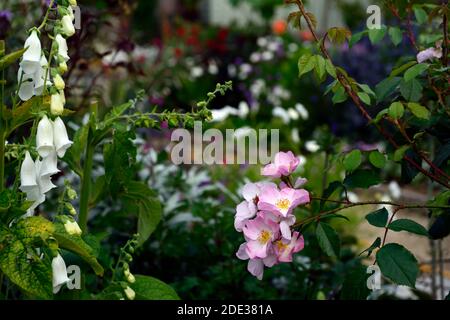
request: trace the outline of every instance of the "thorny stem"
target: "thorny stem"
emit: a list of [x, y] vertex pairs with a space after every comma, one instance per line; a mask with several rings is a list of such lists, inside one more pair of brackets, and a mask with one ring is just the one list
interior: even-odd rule
[[[5, 141], [6, 137], [5, 136], [6, 132], [5, 128], [6, 124], [4, 121], [3, 110], [4, 112], [4, 89], [5, 81], [4, 70], [2, 70], [1, 73], [0, 83], [1, 81], [0, 88], [0, 192], [2, 192], [4, 188], [4, 178], [5, 156]], [[5, 53], [5, 42], [0, 40], [0, 59]]]
[[405, 209], [450, 209], [450, 206], [438, 206], [423, 204], [413, 204], [409, 205], [391, 202], [389, 201], [373, 201], [359, 202], [355, 202], [336, 200], [327, 199], [319, 197], [312, 197], [309, 199], [313, 200], [341, 204], [345, 205], [334, 209], [319, 213], [311, 217], [305, 219], [294, 225], [294, 228], [302, 226], [306, 224], [314, 221], [318, 221], [323, 218], [330, 215], [346, 209], [362, 206], [377, 205], [384, 205], [396, 207], [397, 211]]
[[398, 211], [405, 209], [405, 206], [401, 206], [397, 208], [393, 211], [393, 212], [386, 226], [385, 225], [385, 229], [381, 246], [382, 248], [385, 244], [386, 240], [389, 229], [388, 226], [390, 225]]
[[[352, 88], [345, 76], [337, 69], [337, 79], [341, 84], [344, 88], [346, 92], [350, 97], [363, 115], [371, 123], [373, 119], [367, 111], [363, 105], [360, 99], [357, 94]], [[325, 46], [325, 41], [320, 41], [320, 40], [311, 21], [301, 0], [296, 0], [296, 2], [302, 15], [306, 21], [308, 28], [313, 36], [313, 37], [320, 47], [322, 54], [332, 62], [331, 56], [329, 54]], [[450, 190], [450, 185], [448, 182], [440, 180], [440, 177], [422, 168], [422, 166], [415, 162], [415, 161], [405, 154], [404, 157], [405, 161], [409, 162], [413, 166], [419, 171], [426, 176], [445, 187]], [[378, 130], [390, 143], [394, 148], [398, 149], [399, 145], [397, 143], [389, 133], [382, 127], [377, 123], [374, 124]], [[427, 158], [426, 162], [431, 163], [433, 162]], [[424, 157], [426, 158], [423, 154], [420, 154], [422, 158]]]

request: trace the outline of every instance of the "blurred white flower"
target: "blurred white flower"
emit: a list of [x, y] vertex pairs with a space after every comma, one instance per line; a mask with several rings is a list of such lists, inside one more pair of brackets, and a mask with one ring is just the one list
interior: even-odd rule
[[267, 46], [268, 42], [267, 38], [263, 37], [261, 37], [257, 39], [257, 42], [258, 46], [263, 47]]
[[290, 116], [288, 112], [284, 108], [280, 107], [276, 107], [272, 110], [272, 114], [274, 117], [278, 117], [281, 118], [284, 123], [287, 124], [291, 121]]
[[306, 150], [312, 153], [313, 153], [317, 152], [320, 148], [316, 141], [313, 140], [305, 142], [305, 146]]
[[191, 77], [195, 78], [199, 78], [203, 76], [204, 72], [203, 68], [199, 66], [194, 66], [191, 70]]
[[291, 133], [291, 136], [294, 143], [299, 143], [300, 141], [300, 137], [298, 128], [294, 128]]
[[225, 120], [231, 115], [238, 115], [239, 111], [237, 109], [230, 106], [225, 106], [224, 108], [213, 110], [211, 110], [212, 114], [212, 121], [216, 122], [220, 122]]
[[274, 56], [273, 52], [269, 51], [265, 51], [264, 53], [263, 51], [261, 58], [262, 56], [262, 60], [266, 61], [270, 61], [273, 60]]
[[68, 48], [66, 39], [60, 34], [57, 34], [55, 38], [56, 43], [58, 46], [58, 55], [63, 58], [64, 61], [68, 61], [70, 58], [68, 55]]
[[309, 113], [307, 109], [305, 108], [303, 104], [299, 103], [297, 103], [295, 107], [300, 116], [303, 120], [307, 120], [309, 117]]
[[217, 75], [219, 71], [219, 69], [216, 62], [212, 61], [209, 63], [208, 70], [209, 74], [213, 75]]
[[73, 24], [73, 20], [71, 16], [69, 15], [64, 15], [61, 21], [62, 25], [62, 32], [68, 37], [70, 37], [74, 35], [75, 33], [75, 28]]
[[232, 64], [228, 65], [228, 73], [230, 77], [235, 77], [237, 74], [237, 69], [235, 65], [230, 65]]
[[396, 181], [391, 181], [388, 186], [389, 192], [393, 199], [398, 199], [401, 197], [402, 193], [401, 189], [399, 185]]
[[349, 201], [353, 203], [355, 203], [359, 202], [359, 198], [357, 194], [353, 192], [347, 192], [347, 196]]
[[251, 54], [250, 59], [250, 60], [252, 63], [256, 63], [260, 62], [262, 58], [260, 53], [256, 52], [255, 52]]
[[299, 114], [295, 109], [291, 108], [290, 109], [289, 107], [288, 112], [290, 119], [294, 120], [294, 121], [299, 119]]

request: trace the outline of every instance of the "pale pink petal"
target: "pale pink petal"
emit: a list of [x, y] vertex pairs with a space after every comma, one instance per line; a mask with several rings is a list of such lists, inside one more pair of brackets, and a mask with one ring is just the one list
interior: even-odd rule
[[277, 256], [273, 253], [271, 254], [265, 258], [263, 260], [264, 265], [269, 268], [274, 266], [277, 262], [278, 261]]
[[306, 184], [309, 181], [305, 178], [298, 178], [295, 183], [294, 187], [297, 188], [299, 188]]
[[250, 258], [250, 259], [259, 258], [266, 258], [267, 256], [267, 247], [268, 247], [267, 243], [265, 244], [264, 244], [257, 240], [252, 240], [247, 243], [246, 248], [246, 252]]
[[278, 168], [274, 165], [276, 164], [268, 164], [270, 165], [266, 165], [261, 171], [261, 175], [263, 176], [267, 176], [275, 178], [279, 178], [281, 175], [278, 170]]
[[264, 271], [264, 265], [262, 260], [258, 259], [253, 259], [248, 261], [248, 271], [254, 276], [258, 278], [256, 279], [262, 280]]
[[252, 183], [248, 183], [243, 187], [242, 192], [242, 194], [245, 200], [246, 200], [249, 202], [253, 202], [254, 200], [258, 195], [260, 191], [259, 187], [256, 184]]
[[241, 244], [236, 254], [237, 257], [242, 260], [248, 260], [249, 258], [248, 254], [246, 252], [246, 247], [247, 243], [242, 243], [244, 244]]
[[256, 240], [259, 236], [262, 229], [264, 225], [263, 220], [260, 218], [256, 218], [258, 219], [252, 220], [247, 222], [244, 227], [243, 230], [245, 236], [252, 240]]
[[290, 227], [286, 221], [281, 221], [280, 223], [280, 227], [281, 233], [284, 239], [291, 240], [292, 234]]

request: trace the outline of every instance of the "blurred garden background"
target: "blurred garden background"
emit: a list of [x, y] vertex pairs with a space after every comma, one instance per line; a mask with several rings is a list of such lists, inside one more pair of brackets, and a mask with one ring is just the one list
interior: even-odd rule
[[[112, 108], [140, 95], [142, 101], [137, 108], [142, 111], [173, 109], [188, 112], [220, 83], [232, 80], [234, 89], [215, 99], [210, 107], [213, 118], [203, 128], [234, 129], [280, 129], [280, 149], [292, 151], [301, 158], [298, 174], [308, 179], [307, 190], [314, 194], [322, 194], [332, 182], [345, 176], [345, 166], [338, 159], [351, 150], [388, 152], [390, 148], [349, 100], [333, 104], [332, 97], [324, 95], [329, 83], [320, 83], [311, 75], [299, 78], [299, 57], [317, 49], [309, 29], [296, 30], [286, 22], [293, 7], [278, 0], [79, 0], [81, 26], [68, 41], [71, 56], [65, 76], [67, 108], [74, 111], [66, 125], [72, 136], [88, 120], [92, 101], [97, 101], [99, 114], [106, 114]], [[164, 123], [160, 128], [140, 128], [133, 143], [139, 148], [135, 164], [137, 177], [156, 191], [162, 204], [162, 220], [147, 242], [137, 249], [130, 267], [136, 273], [150, 275], [171, 285], [181, 299], [340, 299], [352, 293], [342, 291], [343, 281], [350, 281], [352, 271], [362, 265], [372, 265], [374, 256], [359, 255], [385, 232], [366, 223], [365, 214], [380, 208], [376, 206], [350, 208], [340, 213], [349, 219], [335, 219], [331, 223], [341, 237], [341, 259], [333, 259], [323, 254], [312, 231], [305, 230], [305, 249], [295, 256], [293, 263], [279, 265], [267, 270], [261, 282], [247, 272], [247, 263], [235, 257], [243, 236], [234, 230], [235, 207], [241, 200], [240, 192], [245, 183], [261, 179], [259, 165], [174, 165], [170, 160], [170, 139], [173, 123]], [[450, 243], [448, 238], [436, 240], [403, 232], [388, 234], [388, 242], [397, 242], [412, 250], [419, 263], [420, 273], [415, 290], [383, 281], [382, 289], [371, 293], [371, 299], [443, 299], [450, 290]], [[405, 35], [394, 45], [389, 34], [376, 41], [366, 36], [351, 46], [347, 42], [328, 48], [333, 60], [360, 83], [366, 84], [378, 94], [378, 86], [397, 67], [399, 60], [415, 59], [416, 53]], [[136, 223], [135, 218], [122, 210], [99, 182], [94, 189], [94, 199], [90, 211], [89, 230], [101, 247], [98, 258], [103, 267], [120, 254], [118, 244], [125, 244]], [[408, 174], [393, 159], [388, 159], [381, 175], [383, 182], [366, 190], [360, 189], [350, 190], [347, 196], [350, 201], [396, 201], [404, 203], [424, 203], [435, 197], [441, 190], [421, 175]], [[316, 0], [306, 2], [306, 7], [318, 18], [317, 32], [322, 33], [334, 26], [345, 26], [355, 34], [366, 29], [368, 4], [379, 4], [382, 8], [382, 24], [389, 26], [401, 26], [395, 16], [383, 7], [382, 1]], [[37, 25], [46, 9], [46, 1], [2, 0], [0, 6], [0, 39], [6, 39], [6, 48], [21, 48], [26, 37], [22, 27]], [[402, 210], [398, 216], [411, 218], [428, 229], [433, 223], [428, 210]], [[93, 182], [104, 174], [101, 149], [94, 157]], [[76, 187], [80, 182], [78, 177], [66, 168], [60, 174], [60, 185], [66, 178]], [[42, 215], [53, 211], [58, 200], [56, 195], [39, 208]], [[385, 102], [377, 101], [368, 108], [373, 116], [386, 107]], [[102, 284], [89, 276], [86, 280], [94, 288]], [[412, 30], [419, 37], [422, 25], [414, 23]], [[438, 150], [441, 146], [429, 143], [430, 150]], [[11, 289], [11, 298], [19, 298], [20, 294]], [[68, 255], [65, 261], [76, 261], [77, 257]], [[433, 40], [427, 39], [422, 44], [434, 45]], [[12, 71], [7, 76], [12, 79], [17, 75]], [[441, 1], [426, 1], [435, 5]]]

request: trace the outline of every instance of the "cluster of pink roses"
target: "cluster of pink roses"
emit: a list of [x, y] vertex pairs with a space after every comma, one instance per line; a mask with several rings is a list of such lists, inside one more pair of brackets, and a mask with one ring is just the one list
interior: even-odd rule
[[275, 183], [267, 182], [249, 183], [245, 185], [242, 192], [245, 200], [236, 207], [235, 227], [238, 232], [243, 232], [246, 242], [241, 245], [237, 253], [238, 259], [248, 260], [248, 271], [257, 278], [261, 280], [264, 272], [264, 266], [270, 267], [283, 262], [292, 262], [292, 255], [302, 250], [304, 246], [304, 238], [297, 232], [293, 232], [290, 227], [295, 224], [296, 218], [292, 211], [300, 205], [310, 202], [309, 193], [303, 189], [298, 189], [307, 182], [301, 178], [297, 180], [294, 186], [290, 186], [289, 178], [299, 165], [299, 159], [291, 152], [281, 152], [275, 155], [274, 163], [265, 166], [262, 170], [262, 175], [274, 178], [282, 178], [282, 181], [278, 187]]

